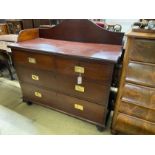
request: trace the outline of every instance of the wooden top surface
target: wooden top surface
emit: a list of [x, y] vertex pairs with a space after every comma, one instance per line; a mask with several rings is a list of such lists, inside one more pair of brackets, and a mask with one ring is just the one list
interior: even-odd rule
[[37, 51], [41, 52], [45, 52], [55, 54], [69, 55], [73, 56], [77, 56], [81, 57], [97, 59], [110, 61], [112, 62], [116, 62], [121, 55], [121, 50], [122, 46], [120, 45], [103, 44], [93, 43], [85, 43], [79, 42], [67, 41], [51, 39], [39, 38], [38, 38], [30, 40], [16, 43], [14, 43], [8, 46], [12, 48], [13, 49], [21, 49], [28, 50], [33, 52]]
[[128, 32], [126, 35], [129, 37], [139, 38], [150, 39], [155, 39], [155, 33], [139, 32]]

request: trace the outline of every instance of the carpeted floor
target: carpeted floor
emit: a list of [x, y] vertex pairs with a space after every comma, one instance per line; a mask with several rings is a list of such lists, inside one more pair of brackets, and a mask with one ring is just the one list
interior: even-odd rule
[[111, 134], [110, 131], [111, 117], [109, 120], [107, 130], [106, 128], [104, 132], [99, 132], [96, 128], [96, 126], [86, 122], [55, 111], [38, 105], [32, 104], [34, 105], [28, 106], [26, 103], [22, 102], [20, 86], [18, 82], [19, 81], [12, 81], [7, 78], [1, 77], [0, 78], [0, 134], [14, 134], [19, 135], [24, 134], [49, 134], [62, 135], [66, 134], [73, 135], [71, 134], [78, 135], [107, 135]]

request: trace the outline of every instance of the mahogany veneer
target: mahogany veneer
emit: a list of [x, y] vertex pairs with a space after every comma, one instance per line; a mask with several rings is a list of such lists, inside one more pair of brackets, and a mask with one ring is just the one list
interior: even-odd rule
[[120, 84], [118, 96], [116, 102], [116, 106], [113, 120], [112, 129], [114, 133], [133, 134], [155, 134], [155, 33], [131, 32], [127, 34], [128, 38], [127, 46], [124, 60], [123, 65], [123, 69], [122, 76]]
[[109, 108], [109, 99], [113, 76], [115, 67], [121, 55], [123, 33], [108, 32], [88, 20], [64, 20], [61, 24], [55, 27], [47, 29], [33, 29], [21, 31], [18, 39], [18, 43], [8, 46], [12, 49], [13, 55], [13, 59], [22, 90], [24, 101], [29, 101], [49, 107], [95, 124], [103, 128], [105, 127], [107, 116], [110, 110]]

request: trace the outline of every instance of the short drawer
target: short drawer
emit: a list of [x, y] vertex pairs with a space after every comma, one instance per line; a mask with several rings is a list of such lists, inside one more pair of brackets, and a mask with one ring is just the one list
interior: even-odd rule
[[122, 97], [122, 101], [128, 102], [137, 105], [148, 108], [153, 109], [155, 110], [155, 89], [152, 89], [148, 87], [140, 86], [132, 84], [125, 84], [125, 85]]
[[137, 39], [133, 39], [132, 45], [130, 51], [130, 59], [132, 60], [144, 62], [155, 63], [155, 40], [151, 40]]
[[33, 68], [37, 68], [49, 70], [53, 70], [54, 68], [54, 56], [50, 55], [49, 55], [38, 53], [35, 52], [35, 53], [32, 52], [20, 51], [13, 50], [13, 60], [15, 64], [22, 64]]
[[84, 119], [97, 123], [102, 124], [100, 125], [104, 126], [106, 114], [106, 109], [102, 106], [89, 102], [72, 97], [68, 96], [59, 93], [53, 92], [55, 91], [50, 91], [36, 87], [32, 85], [29, 85], [25, 83], [22, 84], [23, 95], [24, 99], [46, 106], [63, 111], [67, 113]]
[[155, 87], [155, 65], [148, 65], [140, 63], [138, 63], [130, 62], [128, 66], [128, 68], [126, 80], [131, 82], [135, 82], [139, 84], [142, 84], [143, 86], [143, 84], [151, 87]]
[[38, 69], [34, 69], [29, 67], [26, 67], [18, 65], [17, 67], [16, 65], [16, 69], [18, 77], [20, 81], [21, 82], [25, 82], [42, 87], [48, 88], [55, 89], [58, 87], [57, 84], [56, 78], [55, 77], [55, 73], [51, 71], [42, 70]]
[[141, 107], [141, 106], [130, 103], [129, 103], [122, 101], [119, 108], [119, 112], [124, 113], [131, 116], [146, 120], [152, 122], [154, 122], [155, 124], [155, 109], [145, 108], [147, 107]]
[[87, 60], [87, 61], [75, 59], [60, 57], [56, 57], [56, 66], [57, 72], [61, 73], [62, 74], [73, 75], [77, 75], [82, 74], [83, 77], [95, 80], [101, 80], [107, 82], [111, 81], [113, 71], [114, 67], [114, 64], [106, 62], [99, 62], [92, 60]]

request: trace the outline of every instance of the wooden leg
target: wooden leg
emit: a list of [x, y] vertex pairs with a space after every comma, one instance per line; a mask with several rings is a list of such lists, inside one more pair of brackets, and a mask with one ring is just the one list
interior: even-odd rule
[[106, 127], [96, 126], [98, 131], [102, 132], [106, 129], [104, 128]]
[[118, 132], [112, 129], [111, 128], [111, 133], [114, 135], [118, 135]]
[[25, 102], [28, 106], [29, 104], [29, 106], [33, 104], [32, 102], [27, 100], [23, 98], [23, 102]]
[[27, 101], [26, 104], [30, 106], [30, 105], [34, 104], [30, 101]]

